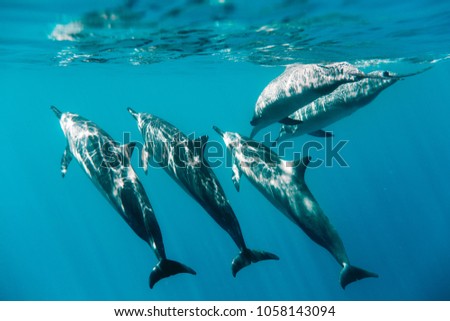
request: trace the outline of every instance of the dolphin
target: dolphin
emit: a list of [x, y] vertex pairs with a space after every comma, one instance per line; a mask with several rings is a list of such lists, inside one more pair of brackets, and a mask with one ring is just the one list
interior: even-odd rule
[[314, 64], [296, 64], [288, 66], [282, 74], [270, 82], [264, 89], [258, 98], [255, 106], [253, 118], [250, 123], [253, 127], [250, 137], [252, 138], [262, 129], [276, 122], [291, 125], [299, 124], [300, 122], [294, 119], [287, 117], [300, 108], [311, 103], [318, 98], [331, 93], [342, 84], [355, 82], [367, 78], [375, 77], [384, 79], [385, 75], [367, 75], [352, 65], [346, 62], [339, 62], [326, 65]]
[[76, 159], [96, 187], [128, 224], [137, 235], [151, 246], [158, 260], [149, 277], [149, 285], [151, 289], [161, 279], [180, 273], [197, 274], [194, 270], [178, 262], [167, 259], [161, 232], [151, 205], [143, 186], [130, 163], [130, 159], [135, 146], [134, 142], [121, 146], [118, 142], [114, 141], [112, 137], [93, 122], [73, 113], [59, 111], [55, 106], [50, 107], [59, 119], [61, 127], [67, 139], [67, 145], [61, 161], [61, 171], [63, 178], [73, 157]]
[[258, 190], [279, 210], [306, 233], [312, 240], [330, 252], [342, 267], [340, 274], [340, 283], [343, 289], [349, 284], [360, 279], [379, 276], [376, 274], [351, 265], [342, 241], [338, 233], [322, 210], [307, 186], [304, 179], [304, 174], [311, 158], [307, 157], [296, 161], [285, 161], [267, 147], [262, 144], [233, 132], [225, 132], [214, 126], [214, 130], [222, 137], [234, 160], [232, 181], [238, 189], [242, 172]]
[[379, 78], [367, 78], [354, 82], [343, 84], [329, 94], [318, 98], [311, 103], [302, 107], [288, 117], [291, 120], [298, 122], [298, 124], [290, 125], [282, 124], [277, 142], [305, 134], [310, 134], [316, 136], [322, 136], [327, 137], [332, 134], [321, 129], [349, 115], [372, 102], [382, 91], [395, 83], [399, 80], [394, 73], [386, 71], [375, 71], [367, 74], [371, 76], [379, 76]]
[[149, 161], [153, 158], [159, 167], [163, 167], [170, 177], [175, 180], [182, 189], [202, 206], [221, 228], [227, 232], [241, 251], [232, 261], [232, 273], [233, 277], [244, 267], [262, 260], [278, 260], [277, 256], [271, 253], [257, 250], [251, 250], [246, 246], [238, 220], [231, 206], [219, 181], [204, 157], [203, 153], [208, 137], [202, 136], [195, 140], [190, 139], [177, 128], [168, 122], [156, 116], [146, 113], [137, 113], [133, 109], [127, 108], [131, 115], [137, 120], [139, 129], [144, 139], [143, 163], [145, 172], [147, 170]]

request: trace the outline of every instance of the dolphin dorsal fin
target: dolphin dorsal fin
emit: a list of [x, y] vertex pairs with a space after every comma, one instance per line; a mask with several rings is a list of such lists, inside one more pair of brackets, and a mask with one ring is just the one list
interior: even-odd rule
[[137, 143], [135, 142], [129, 142], [131, 143], [124, 144], [123, 147], [124, 152], [126, 157], [131, 158], [132, 156], [132, 155]]
[[286, 167], [291, 169], [293, 175], [303, 180], [304, 178], [305, 172], [307, 167], [310, 162], [311, 158], [310, 156], [305, 156], [303, 158], [291, 161], [286, 161], [285, 167], [286, 165]]
[[195, 139], [190, 139], [189, 142], [189, 147], [192, 148], [203, 160], [204, 151], [206, 144], [207, 143], [209, 138], [208, 135], [203, 135]]
[[203, 135], [198, 138], [194, 140], [199, 141], [200, 141], [203, 147], [204, 147], [204, 145], [208, 142], [209, 138], [208, 135]]

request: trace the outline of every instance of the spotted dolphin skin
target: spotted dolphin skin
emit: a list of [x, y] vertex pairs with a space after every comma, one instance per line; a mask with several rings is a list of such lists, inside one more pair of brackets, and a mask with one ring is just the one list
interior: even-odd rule
[[[254, 126], [250, 137], [253, 138], [261, 129], [274, 123], [279, 122], [290, 125], [298, 124], [299, 122], [294, 119], [287, 118], [288, 116], [303, 106], [307, 105], [320, 97], [331, 93], [342, 84], [355, 82], [372, 76], [367, 75], [352, 65], [346, 62], [339, 62], [326, 65], [314, 64], [296, 64], [288, 66], [284, 72], [278, 77], [271, 81], [262, 92], [257, 100], [251, 125]], [[377, 77], [385, 78], [385, 75], [377, 76]]]
[[234, 277], [244, 267], [262, 260], [278, 260], [277, 256], [267, 252], [248, 249], [244, 240], [239, 223], [219, 181], [203, 156], [203, 150], [208, 138], [203, 136], [195, 140], [190, 139], [177, 128], [163, 119], [147, 113], [138, 113], [128, 107], [131, 115], [137, 120], [139, 129], [144, 139], [144, 149], [143, 154], [144, 170], [147, 170], [148, 163], [152, 158], [160, 166], [194, 199], [204, 208], [220, 227], [228, 233], [241, 252], [232, 262], [232, 273]]
[[373, 101], [382, 91], [397, 82], [400, 79], [394, 74], [387, 71], [375, 71], [367, 74], [370, 76], [376, 76], [380, 77], [367, 78], [354, 82], [342, 84], [330, 94], [320, 97], [311, 103], [301, 108], [289, 116], [288, 118], [299, 123], [291, 125], [282, 124], [277, 142], [290, 138], [306, 134], [310, 134], [318, 136], [328, 136], [328, 134], [321, 129], [349, 115]]
[[284, 161], [276, 154], [262, 144], [231, 132], [225, 132], [214, 126], [216, 131], [223, 139], [234, 159], [233, 170], [233, 183], [238, 187], [242, 172], [250, 181], [270, 202], [299, 227], [315, 242], [329, 251], [342, 267], [340, 274], [340, 283], [343, 289], [350, 283], [367, 277], [379, 277], [376, 274], [351, 265], [345, 250], [343, 243], [336, 230], [325, 215], [305, 183], [304, 176], [309, 161], [309, 157], [293, 162]]
[[61, 163], [61, 170], [63, 178], [73, 157], [78, 161], [82, 168], [97, 188], [140, 238], [147, 242], [153, 250], [158, 260], [149, 277], [149, 284], [152, 289], [154, 284], [163, 278], [180, 273], [196, 274], [194, 270], [178, 262], [167, 259], [160, 229], [145, 190], [130, 164], [130, 159], [135, 143], [121, 146], [107, 133], [94, 123], [78, 115], [67, 112], [63, 113], [53, 106], [51, 108], [59, 119], [61, 127], [67, 139], [67, 146], [64, 152]]

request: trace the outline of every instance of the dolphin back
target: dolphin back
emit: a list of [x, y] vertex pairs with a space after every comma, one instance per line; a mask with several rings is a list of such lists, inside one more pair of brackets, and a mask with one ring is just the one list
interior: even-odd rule
[[153, 269], [150, 275], [149, 280], [149, 285], [151, 289], [159, 280], [167, 277], [181, 273], [187, 273], [195, 275], [197, 274], [194, 270], [179, 262], [167, 259], [161, 259], [158, 263]]
[[279, 260], [279, 257], [276, 255], [268, 252], [256, 250], [251, 250], [246, 248], [239, 253], [239, 255], [234, 258], [232, 262], [232, 275], [235, 277], [238, 272], [243, 268], [251, 264], [252, 263], [256, 263], [263, 260]]

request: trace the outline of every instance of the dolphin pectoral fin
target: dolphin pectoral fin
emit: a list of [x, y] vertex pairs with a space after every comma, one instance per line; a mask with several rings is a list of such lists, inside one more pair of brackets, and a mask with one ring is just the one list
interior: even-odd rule
[[318, 130], [308, 133], [310, 135], [316, 137], [321, 137], [323, 138], [332, 137], [334, 136], [332, 132], [328, 132], [323, 130]]
[[68, 145], [67, 145], [65, 150], [64, 151], [61, 161], [61, 173], [63, 178], [64, 178], [66, 173], [67, 173], [67, 169], [72, 159], [72, 154]]
[[279, 121], [279, 123], [286, 125], [292, 126], [301, 124], [303, 122], [300, 120], [293, 119], [289, 117], [287, 117]]
[[233, 164], [232, 167], [233, 174], [232, 175], [232, 180], [235, 187], [238, 192], [240, 191], [240, 171], [237, 165], [235, 164]]
[[245, 267], [252, 263], [256, 263], [263, 260], [279, 260], [278, 256], [269, 252], [262, 251], [256, 250], [251, 250], [246, 248], [239, 253], [239, 255], [234, 258], [232, 262], [232, 275], [235, 277], [238, 272]]
[[153, 269], [150, 274], [149, 281], [149, 285], [152, 289], [156, 283], [162, 279], [167, 277], [181, 273], [186, 273], [196, 275], [195, 271], [187, 266], [175, 261], [166, 259], [161, 259], [158, 263]]
[[373, 277], [378, 278], [378, 274], [371, 272], [365, 270], [351, 265], [344, 262], [344, 266], [340, 273], [340, 283], [342, 288], [345, 289], [346, 286], [351, 283], [365, 278]]
[[235, 187], [238, 192], [240, 191], [240, 183], [239, 178], [237, 178], [233, 173], [232, 180]]

